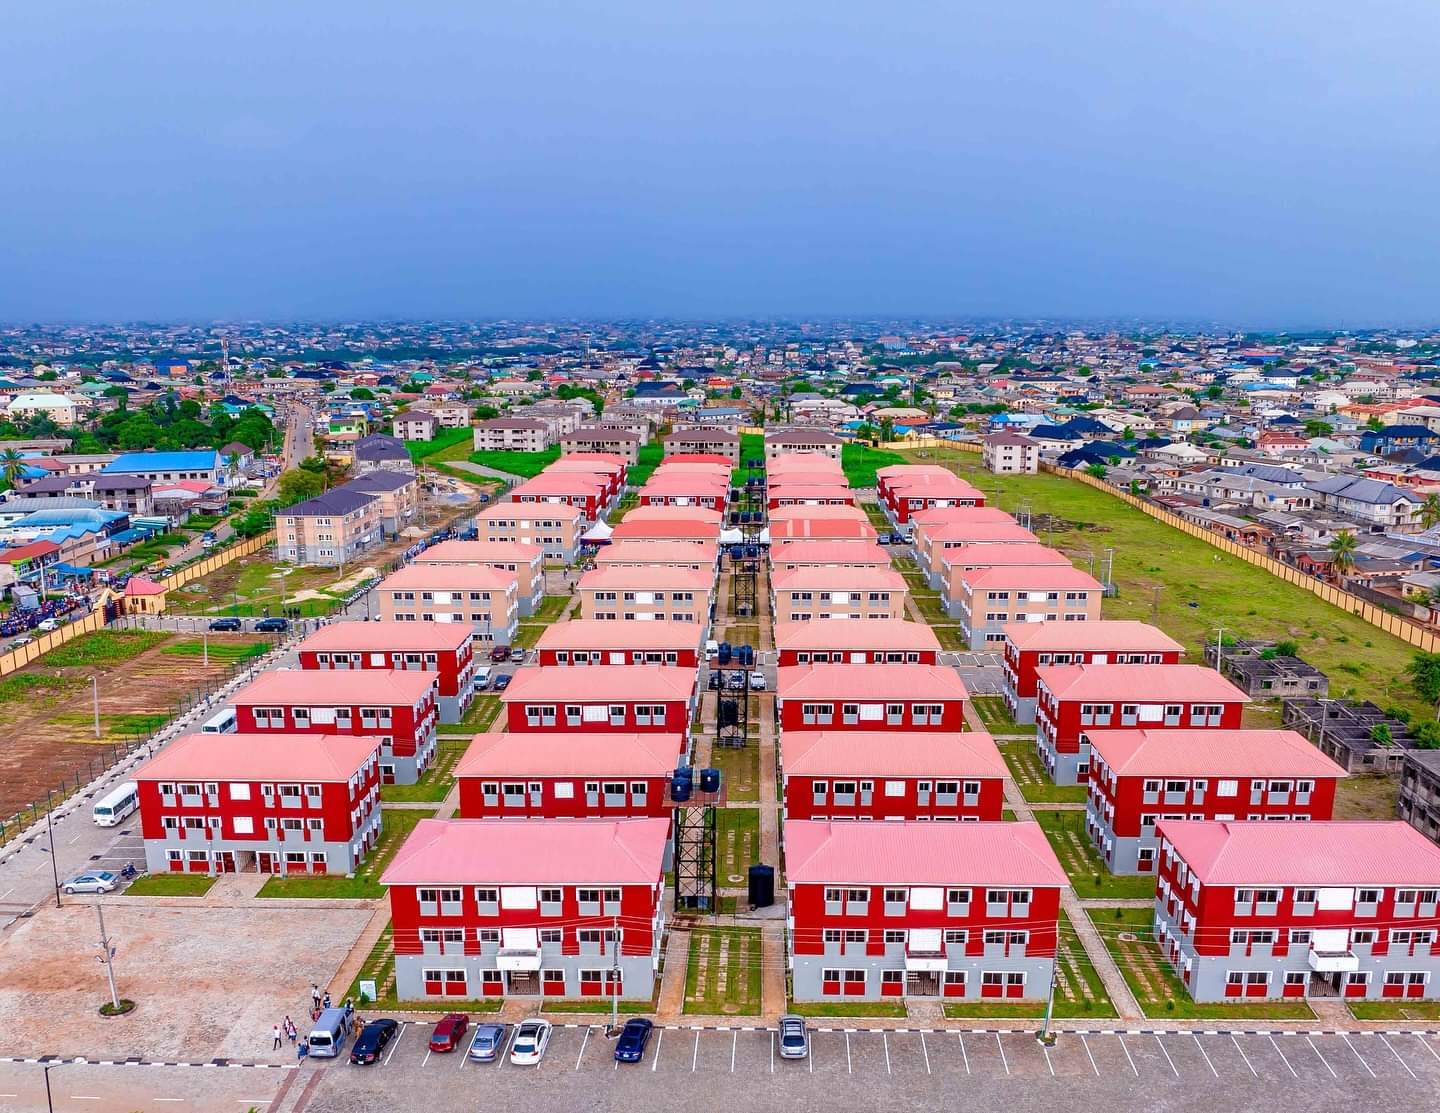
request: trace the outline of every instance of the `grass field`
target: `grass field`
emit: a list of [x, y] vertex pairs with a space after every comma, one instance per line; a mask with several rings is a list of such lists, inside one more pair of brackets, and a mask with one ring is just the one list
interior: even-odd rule
[[539, 607], [533, 615], [527, 617], [526, 622], [531, 623], [549, 624], [558, 620], [573, 600], [573, 596], [567, 595], [544, 595]]
[[548, 465], [559, 459], [561, 452], [559, 445], [537, 452], [511, 451], [495, 451], [473, 452], [466, 457], [470, 462], [475, 463], [525, 478], [532, 478], [537, 475]]
[[758, 802], [760, 785], [758, 744], [743, 747], [717, 746], [711, 750], [711, 765], [720, 770], [726, 798], [730, 801], [747, 802]]
[[642, 486], [651, 476], [664, 457], [664, 447], [662, 443], [654, 441], [642, 445], [638, 451], [637, 462], [627, 468], [627, 485], [634, 487]]
[[477, 733], [487, 730], [499, 714], [503, 705], [498, 695], [475, 695], [460, 723], [454, 725], [442, 724], [441, 733], [448, 729], [451, 733]]
[[147, 875], [138, 878], [123, 890], [126, 896], [192, 896], [197, 897], [204, 896], [216, 881], [216, 877], [203, 874], [170, 874]]
[[1082, 811], [1049, 811], [1037, 810], [1035, 815], [1067, 873], [1076, 892], [1083, 899], [1153, 899], [1156, 887], [1154, 876], [1117, 876], [1110, 873], [1085, 836], [1086, 813]]
[[691, 932], [686, 973], [684, 1012], [711, 1015], [755, 1015], [761, 1011], [761, 933], [758, 928], [740, 927], [697, 927]]
[[1440, 1001], [1350, 1001], [1346, 1002], [1350, 1012], [1359, 1020], [1392, 1021], [1431, 1021], [1440, 1020]]
[[1042, 541], [1060, 549], [1082, 566], [1109, 547], [1115, 550], [1114, 575], [1119, 595], [1104, 601], [1105, 618], [1151, 620], [1186, 646], [1189, 661], [1202, 661], [1202, 642], [1214, 641], [1218, 627], [1241, 638], [1298, 640], [1302, 657], [1332, 676], [1331, 695], [1370, 699], [1382, 706], [1396, 703], [1422, 715], [1434, 714], [1411, 690], [1403, 672], [1413, 653], [1403, 642], [1287, 583], [1153, 519], [1108, 494], [1075, 481], [1052, 475], [996, 476], [982, 470], [978, 455], [947, 448], [905, 452], [910, 461], [943, 463], [985, 490], [995, 505], [1013, 511], [1026, 500], [1035, 514], [1033, 527]]
[[1023, 735], [1034, 738], [1036, 731], [1035, 724], [1019, 724], [1011, 717], [1004, 699], [998, 696], [974, 696], [972, 702], [977, 715], [992, 734], [1001, 735]]
[[740, 464], [743, 468], [746, 461], [753, 459], [764, 459], [764, 439], [763, 434], [747, 433], [741, 433], [739, 446]]
[[381, 786], [381, 799], [385, 802], [438, 802], [443, 800], [453, 786], [453, 770], [468, 746], [468, 742], [444, 740], [437, 742], [436, 759], [414, 785], [391, 784]]
[[[271, 649], [272, 643], [267, 641], [241, 642], [225, 642], [211, 641], [208, 647], [208, 655], [211, 660], [230, 662], [246, 661], [263, 655]], [[170, 655], [203, 659], [207, 652], [204, 640], [183, 640], [163, 647], [160, 652]]]
[[[421, 463], [461, 444], [473, 446], [473, 430], [468, 427], [449, 429], [437, 429], [434, 439], [427, 442], [415, 441], [405, 442], [413, 462]], [[459, 457], [465, 459], [465, 453]]]
[[1058, 786], [1051, 783], [1037, 754], [1033, 743], [1028, 741], [997, 743], [1013, 777], [1025, 799], [1032, 803], [1084, 803], [1087, 792], [1083, 786]]
[[742, 886], [746, 883], [748, 867], [759, 861], [760, 842], [759, 831], [759, 813], [757, 808], [718, 808], [717, 829], [717, 882], [720, 887]]
[[905, 1018], [908, 1010], [903, 1003], [881, 1001], [831, 1002], [805, 1002], [791, 1001], [787, 1011], [797, 1015], [818, 1018]]
[[50, 651], [42, 662], [47, 666], [56, 668], [82, 666], [114, 665], [134, 658], [165, 641], [172, 635], [161, 631], [135, 630], [103, 630], [78, 637]]
[[379, 842], [352, 878], [340, 875], [302, 876], [289, 877], [271, 876], [257, 894], [262, 897], [350, 899], [382, 899], [387, 891], [378, 882], [388, 864], [410, 833], [421, 820], [433, 816], [434, 812], [427, 809], [389, 809], [382, 812], [382, 828]]
[[[1058, 1017], [1080, 1017], [1113, 1018], [1117, 1013], [1105, 990], [1102, 980], [1089, 959], [1066, 914], [1062, 912], [1059, 917], [1058, 950], [1055, 990], [1054, 1015]], [[946, 1018], [1001, 1018], [1005, 1017], [1036, 1018], [1044, 1016], [1045, 1006], [1041, 1001], [1030, 1000], [1013, 1002], [1001, 1001], [958, 1002], [944, 1005]], [[1027, 986], [1033, 996], [1049, 987]]]
[[1164, 958], [1152, 932], [1153, 912], [1149, 909], [1094, 909], [1090, 915], [1142, 1009], [1148, 1018], [1261, 1020], [1270, 1019], [1313, 1019], [1314, 1012], [1302, 1001], [1275, 1001], [1229, 1004], [1195, 1003]]
[[893, 451], [873, 448], [867, 445], [846, 442], [841, 449], [841, 465], [850, 488], [873, 488], [877, 483], [876, 471], [880, 468], [907, 462], [906, 458]]

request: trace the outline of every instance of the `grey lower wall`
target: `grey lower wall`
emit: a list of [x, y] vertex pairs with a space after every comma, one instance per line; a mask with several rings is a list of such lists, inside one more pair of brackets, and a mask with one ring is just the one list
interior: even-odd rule
[[1004, 693], [1006, 702], [1015, 721], [1022, 724], [1033, 724], [1036, 720], [1036, 697], [1018, 697], [1007, 684]]
[[182, 872], [190, 872], [187, 857], [189, 851], [206, 850], [213, 854], [234, 853], [237, 871], [245, 872], [257, 869], [256, 855], [262, 852], [273, 852], [281, 855], [281, 863], [285, 852], [323, 852], [327, 855], [326, 870], [328, 874], [351, 875], [379, 836], [380, 812], [377, 806], [363, 821], [352, 842], [338, 842], [299, 838], [275, 839], [207, 839], [193, 837], [182, 839], [174, 832], [167, 833], [169, 837], [145, 840], [144, 847], [147, 868], [152, 875], [170, 872], [168, 850], [181, 850], [184, 864]]
[[1089, 743], [1081, 743], [1080, 754], [1058, 753], [1048, 741], [1042, 737], [1037, 736], [1036, 747], [1042, 762], [1056, 785], [1080, 785], [1079, 766], [1082, 762], [1089, 763]]
[[396, 784], [415, 784], [420, 774], [433, 762], [436, 749], [436, 739], [433, 735], [418, 746], [416, 755], [403, 757], [385, 753], [382, 748], [380, 760], [381, 766], [393, 766]]
[[[426, 955], [397, 955], [395, 960], [396, 994], [400, 1000], [443, 999], [425, 994], [423, 971], [430, 969], [448, 970], [463, 969], [467, 972], [467, 999], [479, 999], [488, 995], [482, 991], [481, 971], [496, 970], [495, 953], [478, 955], [450, 955], [438, 953], [440, 948], [432, 944], [437, 953]], [[548, 970], [564, 970], [566, 979], [564, 997], [580, 998], [580, 971], [592, 969], [608, 970], [612, 964], [609, 954], [563, 955], [558, 953], [559, 947], [542, 947], [542, 968]], [[648, 1001], [654, 993], [658, 962], [655, 956], [621, 955], [619, 961], [622, 977], [621, 998]], [[511, 995], [511, 987], [507, 978], [504, 995]], [[538, 991], [531, 996], [539, 997]]]
[[[1105, 862], [1111, 873], [1119, 875], [1139, 875], [1143, 872], [1138, 867], [1138, 852], [1143, 847], [1149, 847], [1158, 851], [1158, 842], [1157, 838], [1117, 837], [1109, 825], [1087, 799], [1086, 810], [1087, 833], [1092, 844]], [[1154, 875], [1154, 868], [1143, 873]]]
[[[836, 946], [832, 955], [791, 955], [792, 995], [796, 1001], [823, 1001], [841, 999], [837, 996], [822, 994], [822, 971], [827, 968], [862, 969], [867, 971], [865, 995], [845, 997], [845, 1000], [882, 1000], [881, 972], [905, 969], [903, 947], [896, 946], [893, 953], [881, 956], [844, 954], [842, 947]], [[1048, 993], [1053, 963], [1051, 958], [1003, 955], [1003, 948], [996, 948], [1001, 954], [972, 956], [955, 953], [947, 958], [948, 970], [966, 972], [964, 1000], [979, 1000], [981, 996], [981, 975], [986, 972], [1023, 972], [1026, 976], [1024, 998], [1029, 999], [1044, 999]]]

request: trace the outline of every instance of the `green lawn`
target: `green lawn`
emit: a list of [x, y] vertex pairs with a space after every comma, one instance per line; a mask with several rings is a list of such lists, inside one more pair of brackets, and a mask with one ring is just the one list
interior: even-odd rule
[[1346, 1001], [1350, 1012], [1357, 1020], [1388, 1021], [1431, 1021], [1440, 1020], [1440, 1001], [1357, 1001]]
[[464, 716], [459, 724], [442, 724], [441, 731], [449, 730], [453, 733], [479, 733], [487, 730], [500, 713], [502, 706], [500, 696], [481, 694], [474, 697]]
[[787, 1011], [797, 1015], [819, 1018], [903, 1018], [907, 1016], [907, 1008], [901, 1003], [884, 1001], [828, 1002], [807, 1002], [791, 1001]]
[[133, 659], [167, 640], [172, 635], [161, 631], [135, 630], [103, 630], [78, 637], [52, 650], [43, 657], [45, 666], [56, 667], [114, 665]]
[[468, 746], [468, 742], [443, 740], [438, 742], [436, 759], [414, 785], [382, 785], [380, 798], [385, 802], [441, 802], [454, 785], [453, 770]]
[[[1078, 1017], [1112, 1018], [1118, 1015], [1104, 987], [1103, 982], [1087, 955], [1066, 914], [1062, 911], [1059, 918], [1058, 961], [1056, 976], [1054, 1016], [1067, 1018]], [[979, 1001], [947, 1004], [943, 1008], [947, 1018], [1036, 1018], [1044, 1016], [1045, 1005], [1041, 1001], [998, 1002]], [[1031, 993], [1047, 991], [1048, 987], [1031, 987]]]
[[717, 825], [717, 882], [720, 887], [742, 886], [746, 883], [748, 867], [758, 862], [760, 850], [759, 813], [757, 808], [724, 808], [718, 810]]
[[[415, 441], [405, 442], [414, 463], [421, 463], [459, 445], [473, 446], [473, 430], [469, 427], [452, 429], [437, 429], [435, 438], [427, 442]], [[464, 459], [468, 453], [462, 453], [459, 458]]]
[[386, 890], [378, 883], [383, 871], [410, 833], [422, 819], [432, 817], [434, 812], [427, 809], [385, 809], [382, 814], [382, 829], [379, 842], [353, 876], [333, 875], [282, 877], [277, 875], [269, 878], [259, 891], [261, 897], [341, 899], [382, 899]]
[[[211, 660], [223, 662], [234, 662], [247, 660], [264, 655], [273, 645], [267, 641], [241, 642], [231, 642], [212, 640], [208, 646], [208, 655]], [[160, 652], [170, 655], [203, 659], [206, 652], [204, 640], [183, 640], [163, 647]]]
[[533, 615], [527, 617], [526, 622], [548, 624], [557, 621], [565, 610], [572, 602], [574, 596], [566, 595], [544, 595], [540, 606]]
[[1423, 716], [1434, 713], [1411, 689], [1404, 672], [1414, 652], [1408, 645], [1303, 590], [1153, 519], [1103, 491], [1056, 475], [996, 476], [983, 471], [978, 454], [943, 448], [904, 453], [911, 461], [943, 464], [992, 493], [999, 489], [999, 505], [1010, 512], [1027, 500], [1035, 514], [1032, 527], [1043, 542], [1063, 550], [1083, 568], [1092, 552], [1098, 560], [1106, 548], [1115, 549], [1114, 574], [1119, 594], [1103, 602], [1105, 618], [1152, 621], [1185, 645], [1189, 661], [1202, 661], [1202, 642], [1214, 641], [1218, 626], [1240, 638], [1298, 640], [1302, 658], [1332, 676], [1331, 696], [1367, 698], [1382, 706], [1400, 704]]
[[739, 460], [742, 469], [748, 460], [755, 459], [764, 460], [764, 434], [751, 433], [740, 433]]
[[1086, 813], [1082, 810], [1050, 811], [1036, 810], [1035, 815], [1067, 873], [1078, 896], [1084, 899], [1154, 899], [1156, 884], [1154, 876], [1117, 876], [1110, 873], [1086, 837], [1085, 828]]
[[684, 1012], [711, 1015], [755, 1015], [761, 1012], [761, 933], [759, 929], [746, 927], [698, 928], [691, 930], [686, 976]]
[[1287, 1019], [1314, 1019], [1314, 1012], [1302, 1001], [1275, 1001], [1229, 1004], [1195, 1003], [1164, 957], [1152, 934], [1153, 912], [1148, 909], [1094, 909], [1090, 915], [1143, 1011], [1150, 1018], [1252, 1020]]
[[0, 704], [22, 701], [34, 704], [46, 704], [53, 703], [69, 692], [88, 682], [81, 676], [65, 676], [36, 672], [22, 672], [0, 680]]
[[538, 452], [510, 451], [490, 451], [470, 453], [467, 458], [471, 462], [525, 478], [532, 478], [540, 473], [545, 467], [559, 459], [562, 451], [558, 445]]
[[1019, 724], [1012, 718], [1004, 698], [999, 696], [974, 696], [971, 700], [977, 715], [992, 734], [999, 735], [1023, 735], [1034, 737], [1037, 727], [1033, 724]]
[[642, 486], [651, 476], [664, 457], [664, 448], [662, 442], [654, 441], [642, 445], [638, 451], [637, 463], [629, 466], [627, 473], [627, 485], [634, 487]]
[[746, 802], [759, 801], [760, 778], [758, 745], [748, 745], [744, 747], [716, 746], [711, 751], [711, 765], [720, 770], [726, 798], [730, 801]]
[[157, 897], [180, 896], [204, 896], [216, 881], [216, 877], [203, 874], [174, 874], [166, 873], [139, 877], [124, 890], [124, 895]]
[[[575, 1000], [542, 999], [542, 1010], [548, 1014], [611, 1014], [613, 1007], [612, 1001], [607, 998], [587, 998]], [[637, 1015], [655, 1012], [655, 1004], [654, 1000], [649, 1001], [621, 999], [618, 1003], [618, 1012], [622, 1015]]]
[[891, 450], [877, 449], [860, 443], [847, 443], [842, 446], [841, 464], [848, 483], [853, 488], [871, 488], [877, 484], [876, 471], [880, 468], [907, 462], [906, 458]]
[[1084, 803], [1087, 792], [1083, 786], [1057, 786], [1051, 782], [1035, 749], [1034, 743], [1027, 741], [997, 743], [1013, 778], [1027, 801], [1033, 803]]

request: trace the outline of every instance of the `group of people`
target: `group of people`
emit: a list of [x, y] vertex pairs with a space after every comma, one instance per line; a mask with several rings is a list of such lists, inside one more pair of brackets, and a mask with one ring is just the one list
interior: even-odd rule
[[283, 1041], [287, 1039], [293, 1046], [299, 1039], [298, 1030], [288, 1014], [282, 1022], [273, 1026], [272, 1033], [273, 1043], [272, 1050], [277, 1050], [281, 1048]]
[[[279, 1050], [286, 1039], [296, 1047], [297, 1060], [303, 1062], [309, 1054], [308, 1040], [300, 1038], [297, 1028], [288, 1014], [281, 1023], [272, 1027], [272, 1050]], [[323, 1012], [333, 1007], [330, 993], [321, 991], [318, 984], [312, 983], [311, 997], [312, 1001], [311, 1022], [318, 1021]], [[343, 1004], [346, 1026], [351, 1038], [357, 1037], [363, 1028], [363, 1022], [355, 1011], [351, 999], [347, 998]]]

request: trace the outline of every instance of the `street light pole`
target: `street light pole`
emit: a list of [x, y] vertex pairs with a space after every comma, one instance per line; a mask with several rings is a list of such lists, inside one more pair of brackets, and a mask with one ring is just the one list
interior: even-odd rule
[[92, 674], [93, 726], [94, 724], [94, 735], [98, 740], [101, 736], [98, 685], [98, 678]]
[[54, 884], [56, 904], [57, 908], [61, 907], [61, 888], [59, 882], [53, 831], [52, 810], [47, 803], [47, 830], [52, 868], [52, 876]]
[[618, 1029], [618, 1008], [620, 972], [619, 959], [619, 936], [618, 917], [613, 917], [612, 922], [612, 967], [610, 971], [610, 977], [612, 989], [612, 1019], [610, 1030], [614, 1034]]
[[48, 1113], [54, 1113], [54, 1109], [50, 1083], [49, 1078], [49, 1072], [57, 1064], [47, 1063], [42, 1066], [44, 1078]]
[[103, 910], [101, 902], [97, 898], [96, 906], [100, 934], [99, 945], [101, 949], [100, 959], [105, 963], [112, 1007], [117, 1013], [121, 1007], [116, 986], [113, 968], [113, 962], [114, 948], [111, 944], [106, 934], [103, 918]]

